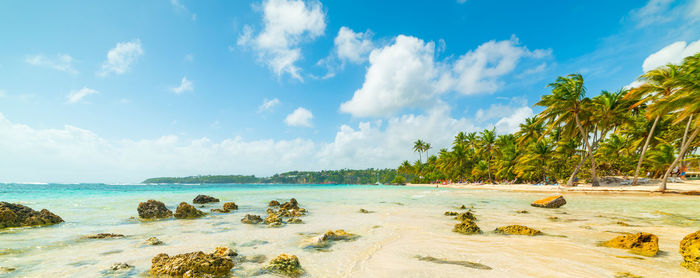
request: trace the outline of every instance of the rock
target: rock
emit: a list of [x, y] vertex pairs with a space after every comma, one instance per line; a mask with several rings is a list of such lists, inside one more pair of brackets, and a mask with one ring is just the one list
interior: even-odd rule
[[606, 247], [617, 248], [629, 249], [633, 253], [646, 256], [655, 256], [658, 252], [658, 240], [657, 236], [652, 234], [640, 232], [641, 233], [622, 235], [608, 241], [602, 243], [601, 245]]
[[460, 214], [456, 217], [454, 218], [460, 221], [471, 220], [469, 221], [474, 221], [478, 220], [476, 218], [471, 212], [467, 211]]
[[151, 274], [155, 276], [162, 275], [167, 275], [177, 277], [198, 277], [221, 276], [228, 275], [234, 264], [231, 258], [208, 254], [200, 251], [176, 255], [171, 257], [164, 253], [159, 254], [152, 259]]
[[230, 258], [235, 257], [239, 254], [232, 249], [227, 247], [222, 246], [219, 246], [218, 248], [217, 246], [213, 254], [214, 255], [216, 256]]
[[327, 232], [320, 235], [309, 238], [303, 242], [301, 246], [303, 248], [323, 248], [328, 247], [328, 241], [348, 241], [358, 239], [359, 235], [348, 233], [342, 229], [333, 231], [329, 230]]
[[6, 274], [12, 272], [16, 270], [16, 268], [10, 267], [0, 267], [0, 274]]
[[341, 230], [332, 231], [330, 230], [328, 231], [324, 234], [327, 240], [335, 241], [338, 240], [351, 240], [355, 239], [360, 236], [355, 234], [349, 233], [341, 229]]
[[256, 215], [246, 214], [241, 220], [242, 223], [249, 224], [257, 224], [263, 221], [263, 220], [260, 216]]
[[496, 228], [495, 232], [503, 234], [518, 235], [527, 235], [531, 236], [538, 235], [542, 234], [541, 231], [524, 226], [518, 225], [507, 225], [509, 226], [504, 226]]
[[614, 278], [642, 278], [644, 277], [636, 275], [629, 273], [631, 272], [617, 272], [616, 274], [615, 272]]
[[149, 237], [145, 242], [145, 244], [150, 245], [156, 246], [157, 245], [161, 245], [165, 243], [155, 237]]
[[193, 203], [196, 204], [203, 204], [215, 202], [219, 202], [219, 199], [206, 195], [198, 195], [193, 199]]
[[528, 214], [530, 212], [527, 210], [517, 210], [516, 213], [524, 214]]
[[369, 211], [363, 208], [362, 208], [358, 211], [361, 213], [371, 213]]
[[680, 244], [679, 252], [682, 256], [684, 262], [681, 262], [681, 266], [694, 271], [700, 272], [700, 229], [694, 233], [692, 233], [684, 237]]
[[234, 210], [238, 210], [238, 206], [234, 203], [236, 202], [226, 202], [225, 204], [224, 202], [223, 209], [226, 211]]
[[459, 214], [459, 213], [452, 211], [448, 211], [444, 212], [444, 215], [447, 216], [455, 216]]
[[149, 201], [139, 203], [137, 210], [140, 218], [147, 219], [169, 218], [173, 215], [172, 211], [166, 208], [166, 206], [162, 202], [154, 200], [147, 200]]
[[90, 239], [106, 239], [117, 238], [121, 238], [126, 237], [122, 234], [106, 233], [97, 233], [99, 234], [83, 236], [83, 238]]
[[301, 267], [298, 257], [294, 255], [281, 254], [277, 257], [271, 260], [268, 265], [264, 268], [271, 272], [292, 277], [297, 277], [305, 273]]
[[134, 268], [135, 267], [126, 263], [116, 263], [111, 266], [107, 269], [114, 272], [123, 270], [130, 269]]
[[15, 204], [4, 202], [0, 202], [0, 228], [31, 226], [36, 226], [51, 225], [64, 222], [62, 218], [45, 209], [38, 212], [26, 206], [19, 204]]
[[278, 201], [274, 200], [273, 200], [269, 202], [268, 206], [271, 207], [275, 207], [280, 205], [280, 203]]
[[566, 204], [566, 201], [562, 195], [555, 195], [557, 196], [552, 196], [542, 199], [536, 201], [531, 204], [531, 206], [535, 207], [550, 208], [558, 208]]
[[282, 221], [277, 215], [273, 214], [269, 214], [266, 218], [265, 217], [264, 224], [269, 224], [282, 223]]
[[193, 206], [185, 202], [181, 202], [178, 206], [174, 215], [176, 219], [177, 218], [180, 219], [197, 218], [205, 215], [207, 214], [199, 210]]
[[462, 205], [458, 208], [461, 209], [466, 209], [468, 208], [464, 205]]
[[289, 202], [283, 203], [285, 204], [280, 205], [280, 208], [286, 210], [299, 209], [298, 203], [296, 199], [295, 198], [291, 198]]
[[294, 217], [287, 219], [287, 223], [295, 224], [299, 224], [303, 223], [302, 219]]
[[455, 232], [467, 235], [473, 234], [477, 234], [481, 233], [481, 231], [479, 227], [473, 221], [467, 220], [462, 222], [455, 225], [453, 229], [453, 232]]

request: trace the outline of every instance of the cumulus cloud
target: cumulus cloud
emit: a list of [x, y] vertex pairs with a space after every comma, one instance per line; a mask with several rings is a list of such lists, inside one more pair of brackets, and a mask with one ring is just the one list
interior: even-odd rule
[[341, 104], [340, 110], [358, 117], [377, 116], [390, 116], [407, 107], [427, 107], [435, 103], [436, 95], [446, 90], [440, 86], [441, 68], [434, 60], [434, 43], [424, 41], [414, 37], [399, 35], [393, 44], [372, 51], [369, 60], [370, 65], [365, 75], [365, 80], [361, 88], [355, 91], [352, 99]]
[[269, 99], [269, 101], [266, 97], [263, 101], [263, 103], [258, 107], [258, 111], [259, 113], [272, 110], [273, 108], [281, 103], [278, 98]]
[[66, 98], [68, 103], [74, 103], [78, 102], [88, 95], [96, 94], [100, 93], [98, 91], [85, 87], [81, 88], [83, 89], [70, 91]]
[[366, 32], [355, 32], [347, 27], [343, 26], [339, 30], [338, 34], [334, 40], [335, 52], [338, 58], [343, 61], [349, 61], [355, 63], [361, 63], [367, 60], [367, 57], [369, 53], [374, 47], [371, 37], [372, 37], [372, 33], [368, 31]]
[[644, 61], [642, 67], [643, 71], [645, 72], [670, 63], [675, 64], [680, 64], [685, 57], [691, 56], [699, 52], [700, 52], [700, 40], [688, 44], [684, 41], [675, 42], [648, 56]]
[[101, 69], [97, 74], [101, 76], [105, 76], [112, 74], [120, 75], [128, 71], [133, 63], [144, 53], [142, 49], [140, 39], [136, 39], [129, 42], [123, 42], [119, 43], [107, 53], [107, 60], [102, 65]]
[[302, 57], [299, 45], [304, 41], [312, 40], [322, 35], [326, 27], [325, 16], [321, 3], [316, 1], [288, 0], [267, 0], [262, 3], [263, 17], [263, 29], [256, 36], [251, 26], [244, 26], [242, 33], [239, 37], [237, 43], [243, 46], [249, 46], [255, 50], [260, 58], [279, 76], [286, 73], [297, 79], [302, 80], [301, 69], [294, 64]]
[[299, 107], [287, 116], [284, 121], [289, 126], [312, 127], [312, 123], [311, 122], [313, 118], [312, 112], [302, 107]]
[[183, 77], [179, 86], [171, 88], [171, 91], [177, 94], [180, 94], [186, 92], [193, 91], [194, 87], [193, 82], [189, 80], [185, 77]]
[[75, 59], [69, 55], [65, 54], [58, 54], [55, 59], [49, 58], [42, 55], [35, 55], [26, 57], [25, 62], [32, 65], [37, 66], [45, 67], [60, 71], [66, 72], [77, 75], [78, 71], [74, 69], [72, 64]]
[[523, 58], [540, 59], [551, 56], [551, 50], [529, 50], [524, 46], [520, 46], [516, 37], [503, 41], [489, 41], [466, 53], [453, 62], [435, 60], [435, 45], [431, 42], [425, 42], [415, 37], [399, 35], [392, 44], [373, 50], [370, 55], [369, 64], [362, 87], [354, 92], [352, 99], [341, 104], [340, 110], [358, 117], [385, 117], [393, 115], [407, 108], [417, 108], [428, 109], [441, 102], [439, 96], [447, 91], [454, 91], [468, 95], [480, 93], [491, 93], [500, 89], [503, 85], [502, 79], [513, 72]]

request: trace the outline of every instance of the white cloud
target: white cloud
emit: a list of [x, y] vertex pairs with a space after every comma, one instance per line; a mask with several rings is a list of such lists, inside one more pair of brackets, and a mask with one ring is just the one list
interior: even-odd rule
[[632, 18], [636, 20], [639, 27], [642, 27], [657, 23], [661, 23], [670, 21], [673, 18], [667, 15], [671, 4], [674, 0], [649, 0], [646, 5], [638, 9], [636, 9], [630, 12]]
[[68, 94], [66, 98], [69, 103], [75, 103], [81, 100], [85, 97], [89, 95], [96, 94], [100, 93], [99, 92], [93, 89], [88, 88], [86, 87], [81, 88], [83, 89], [72, 91]]
[[[365, 80], [361, 88], [355, 91], [352, 99], [341, 104], [340, 110], [358, 117], [387, 117], [400, 112], [406, 108], [419, 108], [428, 109], [441, 102], [439, 96], [446, 91], [456, 91], [464, 94], [491, 93], [500, 89], [503, 85], [503, 78], [514, 72], [517, 65], [523, 58], [540, 59], [551, 56], [551, 50], [537, 50], [531, 51], [520, 45], [516, 37], [503, 41], [489, 41], [479, 46], [476, 50], [470, 51], [460, 57], [453, 63], [435, 61], [435, 45], [431, 42], [426, 43], [415, 37], [399, 35], [392, 44], [372, 51], [369, 60], [370, 64], [365, 76]], [[534, 70], [544, 70], [542, 65]]]
[[193, 22], [194, 21], [195, 21], [197, 17], [198, 16], [194, 13], [190, 13], [189, 9], [183, 4], [177, 0], [171, 0], [171, 5], [179, 12], [192, 15], [190, 16]]
[[348, 27], [342, 26], [334, 40], [335, 50], [336, 54], [341, 61], [349, 61], [355, 63], [361, 63], [367, 60], [367, 56], [374, 47], [371, 37], [372, 37], [371, 32], [355, 32]]
[[26, 63], [36, 66], [48, 67], [60, 71], [67, 72], [72, 74], [76, 74], [79, 72], [73, 68], [72, 64], [74, 60], [71, 56], [64, 54], [60, 54], [54, 59], [48, 58], [42, 55], [27, 56], [25, 60]]
[[101, 76], [106, 76], [111, 73], [119, 75], [128, 71], [133, 63], [144, 53], [142, 49], [140, 40], [138, 39], [132, 40], [134, 41], [117, 43], [117, 45], [107, 53], [107, 60], [102, 64], [102, 68], [97, 74]]
[[372, 51], [369, 60], [370, 65], [365, 75], [365, 80], [361, 88], [354, 92], [352, 99], [341, 104], [340, 110], [358, 117], [377, 116], [390, 116], [407, 107], [428, 107], [435, 104], [436, 95], [444, 91], [440, 84], [441, 70], [434, 60], [434, 44], [430, 42], [426, 43], [422, 40], [414, 37], [399, 35], [393, 44]]
[[512, 133], [517, 132], [520, 128], [520, 124], [524, 123], [526, 119], [534, 116], [534, 112], [531, 108], [527, 106], [522, 107], [518, 108], [508, 114], [501, 114], [503, 115], [507, 115], [496, 122], [495, 127], [497, 133], [502, 134]]
[[313, 126], [311, 122], [313, 118], [312, 112], [302, 107], [299, 107], [286, 117], [284, 121], [287, 125], [292, 126], [310, 127]]
[[488, 93], [495, 92], [503, 86], [502, 77], [513, 72], [516, 66], [521, 59], [527, 57], [539, 59], [551, 55], [551, 50], [541, 50], [529, 51], [525, 46], [520, 46], [517, 37], [513, 36], [510, 40], [500, 41], [490, 41], [480, 45], [476, 50], [470, 51], [460, 57], [454, 64], [452, 69], [455, 76], [454, 85], [455, 90], [464, 94]]
[[181, 93], [193, 91], [194, 88], [193, 83], [193, 82], [189, 80], [185, 77], [183, 77], [179, 86], [171, 88], [172, 92], [176, 93], [177, 94], [181, 94]]
[[322, 35], [326, 27], [325, 18], [321, 3], [316, 1], [288, 0], [267, 0], [262, 3], [263, 15], [263, 29], [257, 36], [253, 36], [253, 29], [249, 26], [245, 26], [242, 33], [238, 39], [238, 44], [252, 47], [263, 61], [279, 76], [286, 72], [296, 79], [302, 80], [300, 73], [301, 69], [294, 64], [301, 59], [301, 50], [299, 44], [307, 40], [312, 40]]
[[258, 111], [258, 113], [271, 110], [274, 107], [280, 104], [280, 101], [276, 98], [270, 99], [269, 101], [266, 97], [263, 101], [263, 103], [259, 106]]
[[685, 57], [691, 56], [699, 52], [700, 52], [700, 40], [698, 40], [689, 44], [684, 41], [675, 42], [648, 56], [644, 61], [642, 67], [643, 71], [646, 72], [669, 63], [676, 64], [680, 64]]

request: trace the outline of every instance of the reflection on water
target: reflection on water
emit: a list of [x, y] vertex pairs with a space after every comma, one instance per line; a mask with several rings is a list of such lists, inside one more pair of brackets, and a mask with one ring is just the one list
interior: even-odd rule
[[[46, 208], [61, 216], [67, 222], [49, 227], [0, 230], [0, 267], [17, 268], [8, 277], [87, 277], [117, 275], [107, 270], [115, 263], [127, 263], [136, 267], [119, 273], [118, 277], [141, 276], [150, 268], [151, 258], [159, 253], [175, 254], [200, 250], [208, 252], [221, 245], [234, 247], [241, 256], [233, 272], [237, 276], [257, 275], [263, 260], [285, 253], [296, 254], [310, 277], [509, 277], [611, 277], [624, 272], [647, 277], [698, 277], [679, 266], [681, 258], [677, 251], [679, 242], [685, 235], [700, 229], [700, 196], [684, 196], [581, 194], [566, 194], [567, 205], [557, 209], [530, 208], [529, 202], [547, 195], [542, 193], [520, 193], [440, 188], [424, 188], [329, 185], [110, 185], [98, 184], [62, 185], [30, 185], [6, 184], [0, 186], [0, 200], [21, 203], [36, 209]], [[181, 201], [191, 202], [197, 194], [207, 194], [221, 199], [222, 203], [206, 205], [204, 209], [217, 208], [227, 201], [235, 201], [240, 209], [229, 214], [215, 214], [194, 220], [176, 220], [142, 221], [135, 219], [137, 203], [151, 199], [162, 201], [173, 211]], [[310, 212], [302, 224], [276, 228], [242, 224], [239, 220], [246, 214], [264, 215], [268, 202], [273, 199], [285, 200], [294, 197]], [[458, 210], [463, 204], [478, 216], [478, 226], [485, 231], [492, 231], [497, 227], [507, 225], [524, 225], [541, 230], [547, 237], [503, 236], [488, 232], [480, 235], [463, 235], [451, 232], [456, 220], [442, 215], [446, 210]], [[598, 247], [597, 243], [624, 233], [641, 231], [658, 234], [661, 254], [652, 258], [640, 258], [620, 249]], [[360, 235], [356, 240], [330, 245], [322, 251], [300, 247], [300, 242], [323, 231], [338, 229]], [[97, 233], [114, 233], [127, 235], [124, 239], [84, 240], [79, 237]], [[149, 246], [142, 243], [153, 235], [164, 241], [165, 245]], [[361, 207], [373, 213], [360, 213]]]

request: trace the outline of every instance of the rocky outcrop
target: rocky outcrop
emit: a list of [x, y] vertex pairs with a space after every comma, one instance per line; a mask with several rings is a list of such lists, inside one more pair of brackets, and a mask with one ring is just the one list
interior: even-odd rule
[[291, 198], [289, 202], [283, 203], [285, 204], [280, 205], [280, 209], [287, 210], [298, 210], [299, 208], [297, 200], [295, 198]]
[[219, 199], [215, 198], [211, 196], [205, 195], [198, 195], [193, 199], [193, 203], [196, 204], [204, 204], [208, 203], [219, 202]]
[[543, 234], [539, 230], [519, 225], [507, 225], [509, 226], [504, 226], [496, 228], [495, 231], [497, 233], [515, 235], [526, 235], [531, 236]]
[[324, 248], [328, 247], [330, 241], [350, 241], [359, 238], [359, 235], [355, 234], [349, 233], [341, 229], [342, 230], [336, 230], [334, 231], [330, 230], [320, 235], [309, 238], [302, 242], [301, 247], [304, 248]]
[[200, 277], [223, 276], [228, 275], [234, 264], [231, 258], [224, 256], [220, 256], [212, 254], [206, 254], [200, 251], [176, 255], [171, 257], [164, 253], [159, 254], [152, 259], [151, 274], [155, 276], [162, 275], [168, 275], [174, 277]]
[[121, 238], [126, 237], [122, 234], [106, 233], [97, 233], [99, 234], [89, 235], [83, 236], [83, 238], [88, 239], [104, 239]]
[[535, 207], [550, 208], [558, 208], [566, 204], [566, 201], [562, 195], [555, 195], [557, 196], [552, 196], [542, 199], [536, 201], [531, 204], [531, 206]]
[[301, 266], [298, 258], [294, 255], [281, 254], [277, 257], [271, 260], [265, 268], [265, 270], [282, 275], [292, 277], [296, 277], [301, 276], [304, 272]]
[[154, 200], [147, 200], [149, 201], [139, 203], [137, 210], [140, 218], [145, 219], [149, 219], [168, 218], [172, 216], [173, 214], [162, 202]]
[[257, 224], [263, 221], [263, 220], [260, 216], [256, 215], [246, 214], [241, 220], [242, 223], [249, 224]]
[[679, 253], [682, 255], [683, 261], [681, 265], [686, 268], [695, 271], [700, 272], [700, 229], [694, 233], [692, 233], [684, 237], [680, 243]]
[[601, 245], [606, 247], [617, 248], [630, 249], [630, 252], [641, 255], [648, 256], [654, 256], [659, 252], [658, 245], [658, 237], [652, 234], [640, 232], [641, 233], [622, 235], [602, 243]]
[[293, 197], [290, 201], [280, 205], [277, 201], [271, 201], [266, 211], [268, 215], [265, 219], [264, 223], [272, 227], [278, 227], [282, 226], [286, 223], [293, 223], [298, 224], [303, 222], [299, 217], [306, 215], [306, 209], [299, 207], [298, 202]]
[[460, 214], [456, 217], [454, 218], [460, 221], [464, 221], [468, 220], [470, 221], [474, 221], [478, 220], [476, 218], [471, 212], [467, 211]]
[[222, 209], [211, 209], [212, 212], [227, 213], [231, 212], [231, 210], [237, 210], [238, 208], [238, 206], [233, 202], [225, 202]]
[[280, 203], [278, 201], [274, 200], [273, 200], [269, 202], [268, 206], [271, 207], [276, 207], [280, 205]]
[[468, 208], [464, 205], [462, 205], [458, 208], [461, 209], [466, 209]]
[[283, 224], [284, 222], [275, 214], [268, 214], [268, 216], [264, 219], [264, 223], [270, 225], [275, 226], [279, 226]]
[[62, 218], [45, 209], [40, 211], [36, 211], [28, 207], [23, 205], [4, 202], [0, 202], [0, 229], [12, 227], [33, 226], [51, 225], [64, 222]]
[[182, 219], [186, 219], [202, 217], [203, 216], [207, 214], [197, 209], [193, 206], [185, 202], [181, 202], [178, 206], [174, 215], [176, 217], [174, 218]]
[[152, 246], [161, 245], [165, 243], [156, 237], [149, 237], [145, 242], [146, 245], [154, 245]]
[[474, 221], [468, 220], [466, 220], [462, 222], [455, 225], [453, 229], [453, 232], [461, 233], [466, 235], [477, 234], [481, 233], [481, 231]]
[[444, 212], [444, 215], [447, 216], [455, 216], [459, 214], [458, 212], [451, 211], [448, 211]]
[[230, 248], [222, 246], [218, 246], [213, 253], [213, 255], [221, 257], [230, 258], [236, 257], [238, 255], [237, 252]]

